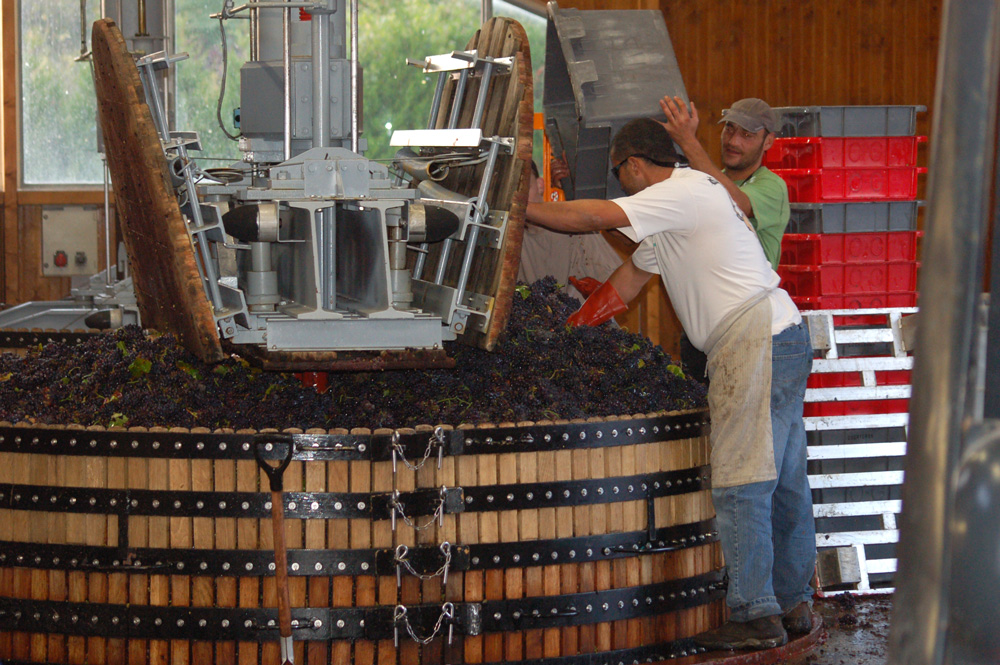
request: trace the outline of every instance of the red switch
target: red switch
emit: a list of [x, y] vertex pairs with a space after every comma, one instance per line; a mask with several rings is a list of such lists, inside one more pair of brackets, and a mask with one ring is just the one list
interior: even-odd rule
[[68, 258], [66, 252], [60, 250], [55, 253], [53, 261], [55, 266], [61, 268], [67, 266], [68, 262]]

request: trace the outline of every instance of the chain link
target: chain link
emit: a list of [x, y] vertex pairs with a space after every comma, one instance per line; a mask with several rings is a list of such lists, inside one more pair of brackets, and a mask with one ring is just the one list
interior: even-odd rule
[[448, 643], [451, 644], [452, 640], [452, 621], [454, 617], [454, 606], [452, 602], [447, 602], [442, 605], [442, 610], [436, 622], [432, 632], [429, 636], [423, 638], [418, 636], [412, 627], [408, 619], [406, 606], [402, 605], [397, 605], [394, 612], [393, 623], [394, 621], [394, 646], [398, 648], [399, 644], [398, 635], [398, 627], [400, 623], [403, 623], [406, 630], [412, 640], [422, 645], [428, 645], [439, 633], [446, 618], [449, 622], [449, 636]]
[[422, 531], [433, 525], [436, 520], [443, 525], [443, 520], [444, 510], [447, 492], [447, 487], [442, 486], [440, 492], [440, 497], [437, 507], [429, 520], [422, 525], [418, 525], [407, 516], [404, 511], [404, 505], [399, 499], [400, 494], [399, 490], [394, 490], [390, 503], [392, 530], [395, 530], [397, 514], [409, 526], [417, 531]]
[[429, 580], [439, 576], [442, 576], [442, 585], [446, 585], [448, 572], [452, 558], [451, 553], [451, 546], [448, 541], [444, 541], [439, 548], [445, 558], [443, 565], [433, 573], [427, 574], [417, 572], [412, 566], [407, 558], [408, 548], [405, 544], [398, 545], [395, 552], [395, 559], [397, 567], [397, 581], [398, 585], [402, 582], [398, 573], [400, 565], [403, 567], [413, 576], [421, 580]]
[[427, 447], [420, 461], [412, 464], [407, 460], [404, 449], [400, 442], [400, 435], [398, 431], [394, 431], [391, 438], [391, 443], [393, 450], [393, 472], [396, 473], [396, 461], [398, 457], [409, 470], [416, 471], [422, 468], [431, 454], [436, 444], [438, 448], [438, 469], [441, 469], [442, 459], [442, 454], [445, 442], [444, 430], [442, 426], [437, 426], [429, 438]]

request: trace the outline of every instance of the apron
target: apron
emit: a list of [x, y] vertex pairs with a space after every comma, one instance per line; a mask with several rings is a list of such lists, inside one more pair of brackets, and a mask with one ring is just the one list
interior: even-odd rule
[[772, 359], [771, 308], [767, 290], [727, 316], [714, 330], [707, 343], [709, 384], [708, 397], [711, 419], [711, 448], [712, 488], [722, 488], [776, 479], [770, 405], [771, 399], [771, 363]]

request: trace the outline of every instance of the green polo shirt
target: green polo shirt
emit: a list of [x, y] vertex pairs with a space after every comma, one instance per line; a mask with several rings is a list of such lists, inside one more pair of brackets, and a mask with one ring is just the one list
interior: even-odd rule
[[774, 270], [778, 267], [781, 250], [781, 239], [789, 221], [790, 211], [787, 186], [784, 180], [762, 165], [744, 181], [733, 181], [750, 199], [754, 214], [750, 219], [767, 258]]

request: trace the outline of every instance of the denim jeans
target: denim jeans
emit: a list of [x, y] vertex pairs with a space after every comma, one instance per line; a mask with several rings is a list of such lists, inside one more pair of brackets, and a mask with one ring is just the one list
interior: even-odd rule
[[806, 438], [802, 416], [806, 382], [812, 366], [812, 350], [807, 326], [803, 323], [791, 327], [772, 337], [772, 365], [771, 412], [774, 453], [778, 479], [711, 490], [729, 579], [727, 598], [731, 621], [743, 622], [784, 612], [801, 602], [810, 600], [813, 592], [811, 582], [816, 560], [815, 526], [806, 468]]

